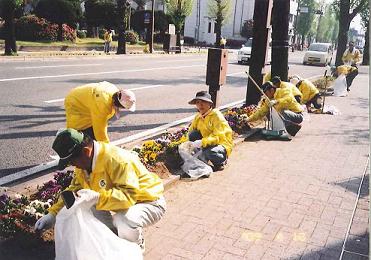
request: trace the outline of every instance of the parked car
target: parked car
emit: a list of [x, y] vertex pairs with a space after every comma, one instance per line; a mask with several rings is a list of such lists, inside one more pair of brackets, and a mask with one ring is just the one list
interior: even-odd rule
[[303, 59], [303, 63], [304, 65], [308, 64], [312, 64], [321, 65], [325, 66], [330, 63], [333, 53], [332, 44], [330, 43], [312, 43], [309, 47], [309, 48], [306, 52]]
[[[241, 46], [243, 47], [238, 51], [237, 55], [237, 59], [239, 64], [249, 63], [249, 62], [251, 58], [252, 42], [252, 38], [249, 38], [247, 42]], [[268, 47], [268, 52], [267, 63], [269, 64], [271, 60], [271, 47]]]
[[249, 38], [246, 43], [242, 45], [242, 47], [238, 52], [237, 59], [239, 64], [248, 63], [251, 57], [252, 39], [253, 38]]

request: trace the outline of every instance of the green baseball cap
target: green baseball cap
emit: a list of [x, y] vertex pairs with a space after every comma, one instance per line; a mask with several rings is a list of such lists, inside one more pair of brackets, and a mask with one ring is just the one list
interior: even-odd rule
[[66, 168], [72, 157], [81, 151], [81, 145], [83, 141], [84, 137], [83, 133], [71, 128], [66, 128], [68, 129], [63, 130], [57, 134], [52, 146], [53, 150], [56, 151], [60, 158], [59, 160], [58, 167], [61, 170], [65, 168]]

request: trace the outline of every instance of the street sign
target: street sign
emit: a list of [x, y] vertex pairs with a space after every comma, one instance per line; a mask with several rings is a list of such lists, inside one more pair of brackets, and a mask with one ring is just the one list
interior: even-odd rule
[[144, 15], [144, 22], [145, 24], [149, 24], [150, 23], [151, 15], [149, 12], [145, 12]]
[[300, 7], [300, 13], [308, 13], [309, 12], [309, 8], [306, 6], [302, 6], [304, 7]]

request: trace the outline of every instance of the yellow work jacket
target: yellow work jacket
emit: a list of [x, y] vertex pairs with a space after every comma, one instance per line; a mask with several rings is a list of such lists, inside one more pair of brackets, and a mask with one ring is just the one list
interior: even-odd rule
[[357, 71], [357, 68], [353, 66], [347, 65], [340, 65], [342, 66], [338, 66], [337, 69], [336, 67], [338, 75], [342, 74], [347, 75], [351, 72], [355, 71], [356, 69]]
[[195, 117], [188, 131], [196, 130], [200, 131], [201, 135], [203, 136], [202, 141], [202, 147], [205, 147], [215, 145], [222, 145], [226, 150], [228, 157], [232, 151], [233, 143], [232, 134], [232, 130], [223, 115], [220, 111], [216, 109], [212, 109], [204, 118], [199, 112]]
[[67, 128], [73, 128], [77, 130], [84, 130], [92, 126], [95, 137], [98, 141], [109, 142], [109, 139], [107, 131], [108, 125], [108, 120], [114, 115], [115, 111], [112, 99], [113, 94], [119, 90], [116, 86], [108, 82], [102, 82], [98, 83], [94, 83], [81, 86], [73, 89], [69, 92], [64, 101], [66, 113]]
[[[290, 110], [290, 111], [298, 113], [303, 111], [303, 109], [300, 104], [296, 101], [291, 91], [287, 88], [277, 88], [274, 95], [274, 100], [278, 101], [274, 107], [278, 112], [282, 112], [284, 110]], [[269, 110], [269, 108], [268, 103], [264, 97], [263, 98], [260, 102], [257, 110], [249, 117], [248, 121], [255, 121], [262, 118], [268, 114]]]
[[319, 91], [311, 81], [305, 79], [301, 81], [300, 80], [297, 86], [298, 86], [298, 88], [302, 94], [301, 104], [305, 104], [312, 99], [315, 95], [319, 93]]
[[263, 79], [263, 83], [264, 83], [271, 80], [271, 72], [268, 72], [264, 74]]
[[281, 81], [280, 88], [286, 88], [290, 90], [294, 97], [299, 96], [300, 96], [300, 99], [302, 99], [303, 95], [301, 91], [294, 85], [292, 83], [286, 82]]
[[[99, 199], [96, 205], [96, 210], [118, 211], [127, 209], [137, 203], [144, 202], [154, 201], [160, 198], [163, 194], [164, 189], [161, 179], [155, 174], [148, 171], [145, 166], [141, 163], [139, 158], [136, 154], [113, 145], [99, 142], [99, 149], [96, 160], [95, 167], [89, 175], [84, 170], [76, 168], [74, 177], [70, 186], [65, 190], [77, 191], [81, 189], [90, 189], [100, 193]], [[64, 205], [60, 197], [59, 200], [48, 210], [55, 216]]]
[[342, 57], [342, 61], [345, 63], [349, 63], [347, 62], [354, 63], [358, 63], [360, 60], [360, 51], [355, 48], [354, 47], [352, 52], [349, 51], [349, 47], [344, 53]]
[[106, 32], [104, 35], [104, 41], [107, 42], [112, 42], [112, 33], [110, 33]]

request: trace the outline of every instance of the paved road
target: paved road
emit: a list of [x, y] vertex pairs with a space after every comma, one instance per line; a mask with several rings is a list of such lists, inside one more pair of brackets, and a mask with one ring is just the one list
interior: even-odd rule
[[[0, 61], [0, 105], [1, 109], [0, 122], [0, 176], [4, 176], [51, 160], [50, 156], [53, 152], [50, 147], [53, 137], [58, 129], [65, 126], [65, 118], [62, 100], [69, 90], [79, 85], [106, 80], [116, 84], [119, 88], [133, 89], [137, 96], [137, 111], [133, 113], [127, 113], [118, 120], [111, 122], [109, 128], [109, 134], [112, 141], [159, 126], [194, 114], [194, 108], [188, 105], [187, 101], [191, 99], [196, 91], [207, 89], [205, 82], [205, 77], [207, 54], [188, 54], [186, 55], [156, 55], [91, 57], [87, 58], [63, 58], [46, 60], [34, 59], [23, 61]], [[249, 66], [237, 65], [235, 53], [231, 53], [228, 74], [227, 83], [220, 92], [220, 101], [221, 105], [244, 99], [246, 94], [246, 77], [244, 72]], [[303, 52], [290, 53], [289, 62], [291, 74], [299, 74], [306, 77], [323, 74], [323, 67], [306, 66], [302, 67], [301, 63]]]

